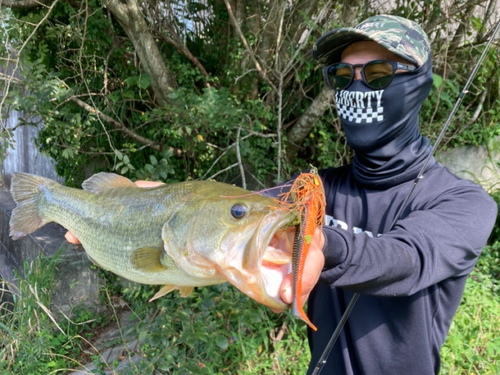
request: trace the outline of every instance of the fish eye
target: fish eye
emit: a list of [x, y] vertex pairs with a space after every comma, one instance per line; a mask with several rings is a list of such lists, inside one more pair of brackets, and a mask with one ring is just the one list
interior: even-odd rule
[[231, 215], [236, 219], [241, 219], [247, 215], [248, 209], [247, 207], [241, 204], [236, 204], [231, 207]]

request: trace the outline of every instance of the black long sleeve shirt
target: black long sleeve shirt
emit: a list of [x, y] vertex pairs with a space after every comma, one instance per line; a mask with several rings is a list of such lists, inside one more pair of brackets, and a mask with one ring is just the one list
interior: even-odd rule
[[354, 292], [362, 294], [322, 370], [321, 375], [367, 375], [388, 374], [417, 375], [438, 374], [440, 366], [440, 350], [461, 299], [467, 276], [472, 270], [492, 230], [497, 214], [497, 206], [481, 187], [469, 181], [458, 178], [437, 162], [426, 172], [414, 191], [400, 219], [390, 228], [413, 183], [413, 179], [382, 190], [363, 186], [356, 182], [350, 165], [320, 171], [327, 199], [324, 250], [326, 262], [319, 283], [309, 298], [308, 313], [311, 320], [318, 328], [317, 332], [308, 331], [312, 357], [309, 374], [315, 366]]

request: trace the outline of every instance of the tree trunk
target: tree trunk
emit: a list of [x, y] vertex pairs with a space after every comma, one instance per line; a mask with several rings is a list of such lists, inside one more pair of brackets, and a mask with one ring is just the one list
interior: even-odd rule
[[160, 106], [168, 102], [168, 94], [170, 89], [177, 86], [175, 81], [165, 64], [158, 48], [149, 30], [143, 14], [136, 0], [127, 0], [123, 2], [116, 0], [103, 0], [103, 4], [111, 11], [131, 40], [138, 55], [145, 72], [151, 77], [151, 86], [155, 94], [155, 100]]
[[324, 113], [328, 106], [332, 104], [334, 91], [329, 88], [325, 85], [320, 93], [316, 97], [311, 104], [293, 127], [287, 132], [287, 148], [286, 155], [288, 160], [293, 160], [296, 156], [300, 148], [302, 143], [318, 120]]

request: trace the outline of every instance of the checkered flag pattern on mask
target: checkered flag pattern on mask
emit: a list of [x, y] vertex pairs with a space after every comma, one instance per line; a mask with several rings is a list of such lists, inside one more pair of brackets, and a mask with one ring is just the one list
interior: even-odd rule
[[357, 108], [350, 106], [338, 105], [338, 113], [341, 118], [345, 120], [350, 122], [361, 123], [366, 123], [379, 122], [384, 119], [383, 112], [383, 106], [370, 107], [364, 108]]

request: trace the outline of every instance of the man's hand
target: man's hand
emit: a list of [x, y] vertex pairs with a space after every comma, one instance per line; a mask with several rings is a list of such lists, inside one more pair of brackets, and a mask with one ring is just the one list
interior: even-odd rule
[[65, 238], [69, 243], [74, 244], [80, 244], [80, 242], [71, 232], [67, 231], [65, 235]]
[[145, 188], [150, 188], [159, 186], [164, 184], [163, 182], [149, 181], [143, 180], [140, 180], [135, 182], [135, 183], [138, 187]]
[[[323, 233], [321, 229], [316, 229], [315, 234], [312, 240], [310, 248], [304, 264], [304, 271], [302, 277], [302, 292], [301, 301], [303, 305], [306, 302], [312, 290], [318, 281], [325, 262], [323, 251], [325, 240]], [[288, 274], [283, 280], [280, 287], [280, 296], [283, 301], [288, 304], [291, 304], [293, 300], [293, 292], [292, 287], [293, 281], [292, 274]], [[272, 309], [272, 311], [279, 313], [281, 310]]]
[[[140, 181], [136, 181], [135, 184], [139, 187], [144, 188], [155, 187], [159, 186], [163, 184], [162, 182], [158, 182], [141, 180]], [[72, 233], [68, 231], [65, 235], [65, 239], [70, 243], [75, 244], [80, 244], [80, 242]]]

